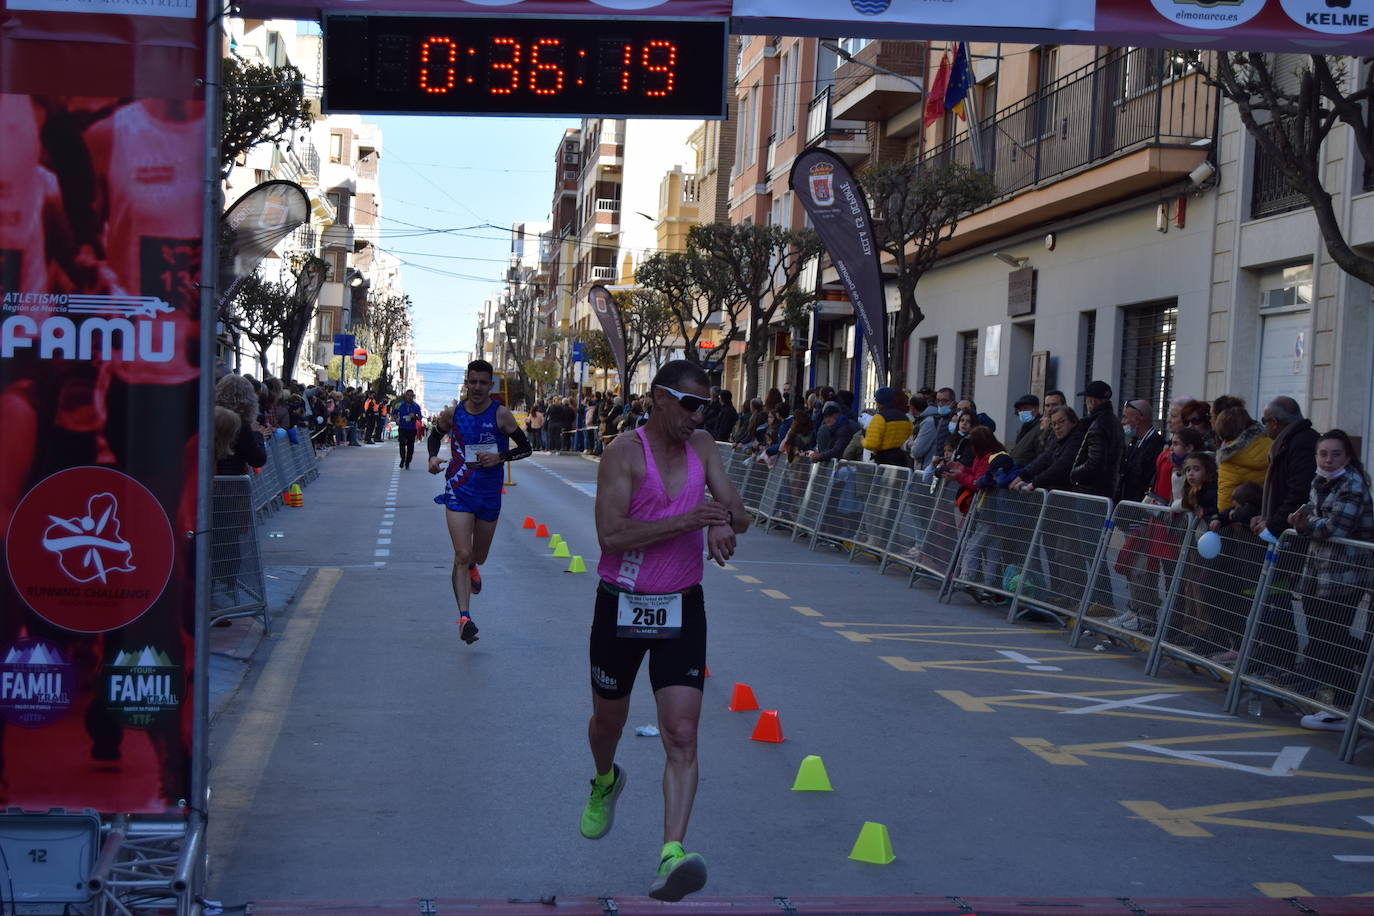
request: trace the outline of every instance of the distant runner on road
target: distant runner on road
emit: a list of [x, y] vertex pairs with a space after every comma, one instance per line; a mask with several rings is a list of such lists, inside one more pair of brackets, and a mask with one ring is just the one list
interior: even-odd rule
[[[469, 645], [477, 640], [478, 629], [471, 617], [470, 596], [481, 591], [482, 581], [478, 567], [486, 561], [499, 516], [503, 475], [501, 463], [528, 457], [532, 451], [526, 435], [511, 412], [490, 397], [494, 369], [486, 360], [475, 360], [467, 365], [464, 400], [443, 410], [436, 419], [427, 441], [429, 458], [428, 469], [431, 474], [445, 473], [445, 489], [434, 501], [446, 507], [446, 522], [455, 553], [451, 581], [460, 616], [458, 621], [461, 638]], [[451, 456], [446, 465], [438, 456], [444, 437], [448, 438]], [[510, 448], [508, 437], [515, 440], [515, 448]]]
[[[628, 715], [631, 689], [646, 652], [666, 759], [663, 784], [665, 817], [661, 858], [648, 896], [674, 902], [706, 885], [706, 867], [702, 856], [682, 849], [698, 781], [697, 732], [703, 693], [707, 630], [702, 589], [703, 548], [722, 566], [735, 553], [736, 535], [748, 529], [747, 512], [727, 476], [711, 434], [698, 428], [710, 399], [708, 375], [688, 360], [675, 360], [665, 364], [652, 381], [653, 410], [647, 424], [614, 440], [604, 451], [598, 473], [595, 509], [598, 537], [602, 552], [589, 655], [594, 707], [587, 734], [597, 773], [579, 825], [582, 836], [596, 840], [608, 832], [627, 775], [614, 757]], [[715, 501], [705, 499], [708, 485]]]

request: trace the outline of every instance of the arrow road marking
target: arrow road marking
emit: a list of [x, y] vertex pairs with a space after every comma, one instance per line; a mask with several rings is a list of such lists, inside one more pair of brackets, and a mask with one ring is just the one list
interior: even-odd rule
[[1002, 655], [1013, 661], [1026, 665], [1029, 670], [1055, 672], [1064, 670], [1062, 668], [1043, 664], [1038, 660], [1025, 655], [1019, 652], [1008, 650], [998, 650], [998, 654]]
[[1155, 701], [1177, 697], [1178, 693], [1159, 693], [1113, 700], [1104, 701], [1093, 697], [1026, 689], [1022, 689], [1015, 692], [1041, 696], [1081, 700], [1092, 705], [1061, 711], [1065, 714], [1086, 714], [1126, 708], [1152, 711], [1173, 714], [1219, 719], [1231, 719], [1229, 715], [1165, 707], [1153, 705]]

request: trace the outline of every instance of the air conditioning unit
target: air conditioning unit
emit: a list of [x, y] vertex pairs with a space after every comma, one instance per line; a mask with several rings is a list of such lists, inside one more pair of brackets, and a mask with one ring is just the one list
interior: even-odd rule
[[1309, 297], [1305, 294], [1301, 288], [1296, 285], [1261, 291], [1259, 305], [1261, 309], [1275, 309], [1306, 305], [1310, 305]]

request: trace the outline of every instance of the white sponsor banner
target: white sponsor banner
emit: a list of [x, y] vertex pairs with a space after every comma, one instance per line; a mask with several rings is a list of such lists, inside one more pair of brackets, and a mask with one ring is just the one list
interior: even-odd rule
[[111, 14], [191, 19], [196, 17], [196, 0], [6, 0], [6, 9], [18, 10], [47, 11], [83, 14]]
[[734, 16], [839, 21], [872, 21], [892, 23], [950, 26], [967, 26], [971, 23], [993, 23], [1006, 28], [1073, 30], [1093, 30], [1095, 21], [1096, 0], [1041, 0], [1031, 3], [1019, 0], [859, 0], [734, 0]]

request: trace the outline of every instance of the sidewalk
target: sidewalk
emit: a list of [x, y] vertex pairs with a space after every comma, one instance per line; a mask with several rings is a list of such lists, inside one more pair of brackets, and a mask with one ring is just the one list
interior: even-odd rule
[[[209, 627], [209, 720], [212, 725], [244, 681], [254, 654], [264, 637], [262, 622], [253, 617], [235, 618], [228, 627], [213, 626]], [[298, 598], [301, 585], [309, 573], [309, 567], [278, 566], [264, 568], [269, 612], [271, 616], [274, 634], [279, 635], [285, 626], [285, 614]]]

